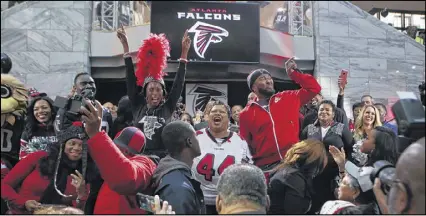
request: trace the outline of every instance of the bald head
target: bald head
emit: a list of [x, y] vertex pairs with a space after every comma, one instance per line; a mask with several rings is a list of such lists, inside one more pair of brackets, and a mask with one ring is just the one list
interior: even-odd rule
[[408, 185], [413, 194], [412, 205], [410, 210], [415, 214], [425, 214], [425, 209], [424, 205], [425, 199], [425, 138], [423, 138], [410, 145], [401, 155], [397, 163], [396, 168], [396, 178], [397, 178]]

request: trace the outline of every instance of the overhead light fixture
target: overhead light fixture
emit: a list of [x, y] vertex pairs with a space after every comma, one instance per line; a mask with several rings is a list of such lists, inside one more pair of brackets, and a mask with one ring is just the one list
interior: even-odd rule
[[383, 15], [384, 18], [388, 16], [389, 12], [387, 8], [383, 9], [380, 13], [382, 17]]

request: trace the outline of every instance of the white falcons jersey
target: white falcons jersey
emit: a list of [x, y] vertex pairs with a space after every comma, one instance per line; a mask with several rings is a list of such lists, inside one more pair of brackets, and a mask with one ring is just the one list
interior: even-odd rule
[[246, 141], [241, 138], [237, 133], [229, 132], [230, 134], [227, 138], [221, 139], [214, 138], [207, 129], [203, 129], [196, 132], [201, 151], [201, 155], [194, 159], [192, 167], [193, 174], [196, 180], [200, 182], [204, 196], [206, 205], [215, 205], [215, 200], [217, 195], [217, 191], [216, 189], [219, 178], [223, 171], [229, 166], [233, 164], [250, 163], [252, 164], [252, 157], [248, 148]]

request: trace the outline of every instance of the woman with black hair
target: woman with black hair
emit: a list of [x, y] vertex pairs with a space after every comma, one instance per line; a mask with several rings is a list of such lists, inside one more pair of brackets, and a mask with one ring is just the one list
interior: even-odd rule
[[385, 160], [389, 162], [395, 166], [399, 156], [397, 145], [398, 143], [397, 137], [393, 131], [393, 130], [383, 126], [378, 126], [370, 133], [366, 140], [365, 139], [360, 148], [362, 153], [368, 154], [368, 158], [364, 166], [373, 166], [374, 163], [380, 160]]
[[128, 96], [126, 95], [121, 98], [118, 103], [117, 113], [117, 117], [114, 121], [111, 131], [111, 137], [114, 138], [118, 132], [122, 131], [123, 129], [127, 127], [132, 126], [132, 122], [133, 118], [131, 103]]
[[31, 100], [28, 108], [27, 109], [27, 116], [25, 128], [21, 136], [20, 159], [24, 159], [27, 155], [37, 151], [47, 151], [49, 145], [57, 141], [54, 129], [53, 124], [57, 111], [53, 104], [53, 100], [48, 97], [44, 94], [39, 94], [39, 96], [35, 97]]
[[180, 115], [180, 120], [185, 122], [189, 124], [193, 127], [194, 127], [194, 124], [192, 116], [189, 113], [185, 112]]
[[6, 176], [2, 181], [1, 186], [1, 197], [8, 201], [11, 213], [16, 214], [26, 214], [31, 213], [42, 204], [59, 204], [78, 207], [77, 208], [83, 209], [89, 193], [89, 184], [95, 177], [97, 173], [94, 162], [90, 159], [84, 164], [83, 144], [84, 130], [81, 125], [76, 124], [57, 133], [58, 142], [49, 146], [47, 151], [40, 151], [32, 153], [20, 161]]
[[[377, 126], [368, 135], [366, 140], [364, 140], [360, 147], [360, 151], [365, 154], [367, 154], [367, 159], [365, 163], [361, 164], [361, 167], [358, 167], [353, 163], [349, 161], [346, 161], [346, 155], [344, 149], [340, 150], [333, 146], [331, 146], [329, 151], [337, 165], [338, 165], [340, 178], [342, 179], [348, 174], [344, 172], [347, 171], [346, 166], [351, 166], [357, 169], [351, 172], [357, 175], [362, 176], [363, 170], [372, 170], [374, 163], [380, 160], [384, 160], [394, 165], [396, 165], [399, 155], [397, 148], [397, 137], [394, 132], [390, 129], [382, 126]], [[368, 189], [372, 189], [373, 184], [369, 178], [369, 174], [366, 174], [367, 178], [362, 184], [367, 189], [363, 189], [363, 191], [367, 191]]]
[[315, 139], [323, 142], [327, 151], [328, 163], [324, 171], [315, 178], [313, 182], [313, 186], [315, 191], [311, 211], [312, 214], [319, 210], [324, 203], [329, 200], [334, 200], [334, 191], [335, 185], [333, 185], [335, 179], [339, 174], [339, 170], [331, 155], [328, 151], [329, 147], [333, 146], [339, 149], [345, 149], [348, 151], [352, 149], [353, 141], [352, 135], [347, 126], [342, 123], [336, 122], [332, 119], [334, 119], [336, 107], [332, 101], [326, 100], [322, 100], [319, 105], [317, 121], [313, 124], [309, 124], [302, 132], [300, 136], [300, 140], [311, 139]]

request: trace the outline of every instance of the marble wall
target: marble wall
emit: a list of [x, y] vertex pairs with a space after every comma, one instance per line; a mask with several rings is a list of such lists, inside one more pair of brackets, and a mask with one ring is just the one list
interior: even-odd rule
[[315, 49], [316, 64], [314, 73], [322, 86], [324, 96], [335, 101], [338, 93], [337, 80], [341, 69], [349, 69], [348, 83], [345, 92], [345, 110], [350, 118], [352, 114], [351, 106], [355, 102], [360, 101], [361, 95], [368, 94], [373, 96], [376, 101], [388, 104], [393, 103], [397, 96], [396, 91], [412, 91], [418, 94], [418, 86], [425, 77], [425, 47], [415, 42], [414, 40], [347, 1], [316, 1], [314, 5]]
[[92, 9], [92, 5], [90, 1], [27, 1], [1, 12], [1, 52], [7, 53], [13, 60], [12, 74], [16, 76], [29, 87], [34, 87], [40, 91], [48, 93], [53, 99], [58, 95], [65, 96], [70, 92], [75, 74], [82, 72], [90, 72], [90, 65], [89, 56], [90, 50], [89, 37], [91, 29]]

